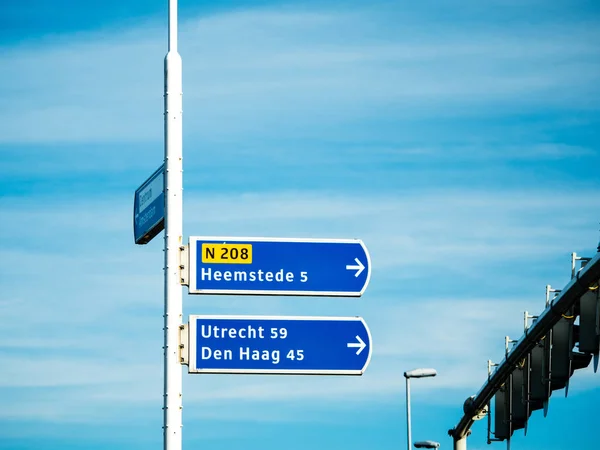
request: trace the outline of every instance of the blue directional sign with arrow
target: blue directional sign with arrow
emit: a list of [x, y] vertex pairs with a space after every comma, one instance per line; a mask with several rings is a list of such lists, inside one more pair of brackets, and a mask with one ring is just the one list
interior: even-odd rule
[[189, 237], [189, 294], [237, 294], [262, 295], [329, 296], [359, 297], [364, 292], [370, 279], [371, 271], [370, 257], [362, 240], [338, 239], [237, 238], [225, 237]]
[[209, 373], [327, 375], [362, 375], [370, 362], [372, 351], [371, 334], [366, 324], [361, 317], [299, 317], [241, 316], [204, 316], [190, 315], [189, 326], [188, 364], [190, 373]]

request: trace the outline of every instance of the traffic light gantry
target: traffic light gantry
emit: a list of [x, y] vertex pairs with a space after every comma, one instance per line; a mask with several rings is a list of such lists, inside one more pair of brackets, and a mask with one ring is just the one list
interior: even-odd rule
[[[565, 397], [568, 393], [569, 381], [574, 371], [588, 367], [593, 358], [595, 371], [597, 370], [600, 347], [600, 250], [600, 245], [597, 254], [592, 258], [579, 257], [573, 252], [571, 260], [571, 280], [563, 289], [559, 290], [546, 286], [546, 308], [537, 316], [530, 316], [526, 310], [524, 317], [524, 335], [518, 340], [505, 339], [505, 357], [501, 363], [495, 365], [488, 360], [488, 378], [478, 393], [468, 399], [463, 406], [464, 414], [457, 426], [449, 431], [454, 440], [454, 450], [466, 450], [466, 438], [474, 421], [480, 419], [488, 412], [488, 442], [510, 440], [515, 430], [524, 429], [526, 434], [528, 419], [534, 410], [543, 410], [547, 414], [550, 397], [555, 390], [565, 389]], [[494, 438], [491, 437], [491, 401], [494, 397]], [[581, 267], [577, 270], [578, 261]]]

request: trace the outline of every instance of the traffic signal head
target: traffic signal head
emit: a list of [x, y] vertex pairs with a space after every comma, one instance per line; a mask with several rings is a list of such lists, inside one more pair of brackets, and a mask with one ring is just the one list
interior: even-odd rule
[[[543, 404], [545, 415], [547, 412], [548, 400], [552, 391], [566, 388], [565, 395], [567, 395], [570, 378], [576, 370], [587, 367], [594, 355], [595, 371], [598, 363], [598, 355], [600, 348], [600, 302], [597, 286], [594, 286], [583, 295], [570, 310], [566, 312], [541, 340], [533, 348], [530, 353], [530, 367], [528, 372], [530, 391], [529, 397], [531, 410], [541, 409]], [[579, 317], [579, 324], [574, 323]], [[574, 350], [578, 345], [578, 351]]]
[[496, 392], [494, 398], [494, 435], [497, 440], [501, 440], [510, 439], [512, 432], [510, 421], [510, 377]]
[[514, 432], [516, 430], [526, 428], [530, 412], [528, 399], [529, 393], [529, 382], [528, 378], [529, 366], [529, 358], [525, 358], [512, 373], [511, 378], [511, 397], [510, 408], [511, 431]]
[[516, 429], [526, 429], [527, 425], [527, 421], [531, 413], [529, 397], [530, 365], [530, 359], [528, 355], [515, 369], [509, 377], [504, 385], [496, 392], [495, 401], [495, 435], [496, 439], [502, 440], [510, 438]]
[[530, 387], [529, 398], [531, 411], [542, 409], [550, 394], [550, 387], [548, 382], [549, 376], [549, 370], [550, 364], [549, 359], [550, 353], [546, 349], [547, 343], [550, 339], [546, 336], [534, 346], [529, 355], [530, 365], [530, 369], [528, 374], [529, 378], [529, 389]]
[[579, 348], [579, 352], [590, 354], [594, 356], [594, 371], [597, 372], [598, 362], [598, 356], [600, 348], [600, 290], [597, 285], [586, 292], [579, 300], [579, 312], [580, 316], [578, 334]]

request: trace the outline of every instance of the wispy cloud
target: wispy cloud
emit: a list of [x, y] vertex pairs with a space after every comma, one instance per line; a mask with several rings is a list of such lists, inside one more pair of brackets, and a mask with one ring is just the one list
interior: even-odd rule
[[[503, 358], [503, 336], [520, 337], [523, 310], [542, 310], [544, 284], [568, 282], [568, 251], [589, 249], [589, 240], [596, 238], [594, 206], [600, 197], [596, 191], [559, 193], [548, 191], [517, 193], [451, 191], [426, 192], [401, 199], [389, 196], [344, 196], [328, 192], [263, 194], [215, 195], [208, 199], [186, 201], [186, 230], [193, 234], [223, 235], [363, 237], [371, 253], [374, 266], [372, 285], [362, 300], [338, 299], [320, 302], [309, 299], [209, 298], [185, 297], [185, 313], [215, 313], [305, 315], [362, 315], [370, 326], [374, 342], [374, 358], [365, 376], [358, 378], [290, 378], [238, 377], [233, 388], [230, 377], [188, 376], [186, 402], [214, 405], [214, 418], [237, 415], [215, 405], [248, 402], [308, 404], [309, 400], [328, 398], [348, 405], [367, 400], [385, 403], [404, 388], [398, 374], [412, 366], [433, 365], [441, 375], [422, 389], [444, 392], [447, 403], [459, 402], [479, 388], [485, 377], [485, 360]], [[55, 420], [95, 420], [100, 414], [104, 419], [116, 401], [147, 404], [157, 401], [156, 390], [160, 385], [162, 306], [160, 240], [142, 248], [131, 244], [130, 208], [121, 201], [85, 202], [48, 206], [6, 202], [9, 236], [30, 237], [24, 248], [3, 249], [1, 272], [12, 277], [4, 280], [0, 309], [5, 320], [0, 328], [2, 364], [10, 368], [0, 376], [1, 387], [62, 388], [66, 406], [78, 401], [78, 408], [57, 410]], [[19, 413], [26, 417], [43, 419], [53, 414], [47, 405], [39, 408], [37, 398], [28, 396]], [[531, 269], [533, 264], [562, 257], [566, 264], [540, 273]], [[263, 420], [292, 420], [294, 415], [265, 414]], [[502, 275], [489, 279], [490, 267], [504, 267]], [[593, 386], [593, 377], [578, 377], [580, 386]], [[25, 275], [32, 280], [25, 297], [21, 287]], [[35, 249], [49, 239], [53, 244], [44, 252]], [[236, 408], [242, 420], [250, 411]], [[98, 209], [104, 211], [102, 221], [95, 220]], [[27, 329], [21, 325], [21, 317], [27, 317]], [[74, 351], [80, 355], [75, 362], [70, 356]], [[22, 351], [35, 358], [23, 360]], [[251, 413], [255, 421], [263, 416]]]
[[[496, 110], [563, 106], [590, 108], [600, 93], [594, 81], [600, 70], [598, 48], [590, 43], [599, 39], [594, 22], [548, 22], [533, 29], [518, 25], [506, 30], [469, 29], [459, 30], [437, 23], [428, 23], [426, 33], [400, 15], [393, 27], [379, 9], [357, 11], [341, 13], [325, 10], [309, 13], [252, 10], [184, 20], [180, 41], [184, 58], [185, 82], [186, 135], [225, 140], [232, 133], [267, 136], [284, 127], [289, 133], [305, 136], [325, 128], [380, 115], [383, 111], [396, 117], [472, 115], [473, 109], [490, 114], [490, 101]], [[157, 25], [142, 25], [138, 29], [122, 32], [111, 38], [93, 32], [72, 38], [5, 49], [0, 61], [3, 67], [2, 97], [15, 99], [16, 108], [0, 110], [2, 142], [140, 141], [157, 140], [161, 137], [163, 31]], [[18, 92], [29, 92], [28, 97], [16, 103]]]
[[[184, 376], [185, 420], [208, 423], [197, 433], [217, 439], [234, 432], [247, 441], [245, 430], [230, 423], [284, 427], [299, 421], [347, 426], [348, 417], [380, 416], [397, 407], [404, 392], [403, 370], [426, 365], [436, 367], [440, 376], [419, 384], [417, 404], [460, 414], [463, 400], [477, 391], [485, 380], [487, 359], [502, 360], [505, 334], [517, 339], [522, 334], [522, 311], [540, 312], [546, 283], [559, 287], [569, 280], [569, 253], [593, 254], [598, 237], [597, 138], [600, 61], [598, 15], [574, 8], [571, 2], [486, 2], [425, 1], [416, 3], [376, 2], [358, 5], [264, 7], [181, 16], [180, 48], [184, 63], [185, 235], [215, 235], [362, 238], [370, 250], [374, 269], [370, 287], [361, 299], [276, 298], [184, 296], [184, 313], [364, 316], [373, 336], [373, 359], [363, 377]], [[162, 161], [164, 23], [149, 21], [128, 29], [64, 34], [2, 47], [0, 58], [0, 200], [2, 230], [0, 242], [0, 395], [8, 406], [0, 414], [3, 423], [35, 424], [39, 437], [61, 426], [68, 430], [119, 429], [120, 425], [159, 428], [162, 397], [163, 258], [161, 237], [143, 247], [132, 245], [132, 191]], [[587, 369], [576, 373], [570, 391], [580, 406], [597, 394], [597, 375]], [[24, 437], [27, 425], [9, 432]], [[396, 430], [395, 418], [381, 421]]]
[[476, 162], [487, 165], [491, 162], [502, 161], [547, 161], [584, 158], [589, 157], [594, 158], [598, 156], [598, 152], [594, 149], [580, 146], [551, 143], [538, 143], [515, 145], [500, 145], [483, 142], [467, 146], [456, 146], [448, 145], [437, 147], [375, 148], [367, 149], [363, 148], [347, 150], [346, 154], [367, 161], [385, 163], [423, 163], [426, 158], [434, 159], [435, 164], [453, 164], [469, 162]]

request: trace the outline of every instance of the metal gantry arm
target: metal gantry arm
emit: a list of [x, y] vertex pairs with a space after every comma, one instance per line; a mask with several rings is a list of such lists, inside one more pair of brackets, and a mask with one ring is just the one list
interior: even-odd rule
[[593, 256], [582, 269], [573, 275], [570, 281], [547, 306], [534, 323], [527, 329], [522, 337], [518, 340], [502, 362], [498, 365], [487, 381], [469, 403], [463, 416], [455, 427], [449, 431], [449, 435], [453, 437], [455, 450], [466, 450], [466, 438], [474, 422], [474, 418], [491, 400], [495, 393], [505, 381], [517, 365], [548, 332], [582, 295], [588, 291], [590, 286], [597, 282], [600, 277], [600, 252]]

